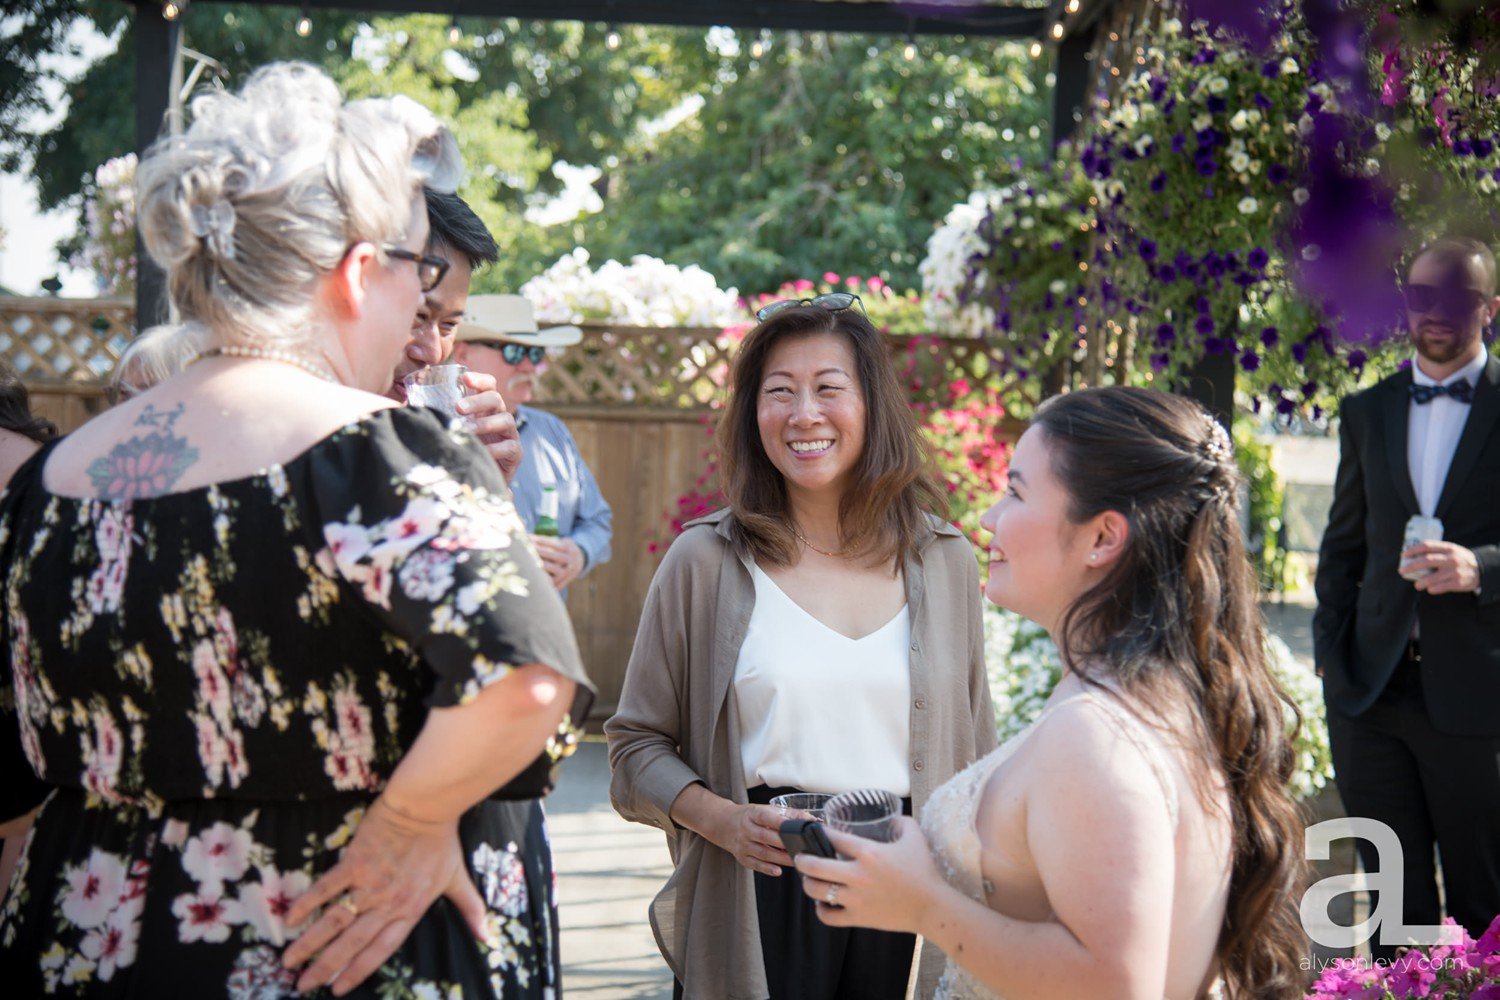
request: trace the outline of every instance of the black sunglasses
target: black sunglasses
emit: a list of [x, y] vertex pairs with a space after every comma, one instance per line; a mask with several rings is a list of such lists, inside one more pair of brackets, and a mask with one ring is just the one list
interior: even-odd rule
[[450, 262], [442, 257], [418, 254], [400, 247], [386, 245], [381, 248], [389, 257], [415, 262], [422, 292], [432, 291], [443, 279], [450, 267]]
[[1465, 315], [1481, 307], [1488, 300], [1484, 294], [1474, 289], [1449, 285], [1441, 286], [1425, 284], [1407, 284], [1401, 289], [1409, 312], [1427, 314], [1440, 311], [1443, 315], [1454, 316]]
[[858, 305], [861, 313], [865, 313], [861, 298], [856, 294], [843, 292], [821, 294], [807, 299], [791, 299], [775, 301], [758, 309], [755, 314], [757, 320], [763, 322], [785, 309], [801, 306], [814, 306], [824, 308], [831, 312], [844, 311]]
[[519, 365], [524, 358], [529, 358], [534, 365], [540, 365], [546, 358], [546, 347], [525, 345], [517, 343], [486, 340], [473, 340], [473, 344], [499, 351], [505, 363], [512, 366]]

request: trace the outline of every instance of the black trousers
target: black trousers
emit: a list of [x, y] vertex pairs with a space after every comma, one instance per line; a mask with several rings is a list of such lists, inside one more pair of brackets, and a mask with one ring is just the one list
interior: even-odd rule
[[[1379, 700], [1360, 716], [1350, 718], [1330, 709], [1328, 718], [1336, 783], [1348, 815], [1373, 818], [1393, 828], [1403, 849], [1404, 922], [1409, 925], [1436, 925], [1441, 920], [1436, 867], [1440, 857], [1446, 912], [1477, 938], [1500, 912], [1500, 738], [1456, 736], [1437, 731], [1428, 717], [1421, 689], [1420, 654], [1414, 643]], [[1395, 859], [1377, 857], [1373, 845], [1360, 839], [1357, 843], [1364, 869], [1388, 871]], [[1380, 946], [1378, 934], [1370, 943], [1372, 958], [1392, 959], [1395, 946]], [[1372, 913], [1379, 895], [1372, 893]]]
[[[770, 1000], [903, 1000], [916, 947], [914, 935], [859, 928], [833, 928], [818, 920], [814, 903], [802, 890], [801, 877], [790, 867], [779, 878], [754, 873], [757, 913]], [[750, 801], [764, 804], [777, 795], [793, 793], [799, 789], [758, 786], [749, 790]], [[674, 1000], [683, 998], [681, 982], [674, 984]], [[904, 812], [911, 814], [910, 800], [903, 801]]]

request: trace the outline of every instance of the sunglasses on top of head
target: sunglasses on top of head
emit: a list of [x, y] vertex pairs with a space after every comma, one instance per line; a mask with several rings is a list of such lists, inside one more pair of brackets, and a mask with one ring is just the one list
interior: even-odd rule
[[519, 365], [524, 358], [529, 358], [533, 365], [540, 365], [546, 358], [546, 348], [542, 346], [526, 345], [517, 343], [487, 340], [475, 340], [470, 343], [494, 350], [499, 351], [504, 362], [509, 365]]
[[835, 292], [817, 295], [811, 298], [779, 300], [768, 304], [757, 310], [755, 314], [757, 320], [763, 322], [785, 309], [803, 306], [813, 306], [823, 308], [831, 312], [840, 312], [858, 306], [861, 313], [865, 312], [862, 301], [858, 295], [845, 292]]
[[1488, 300], [1483, 293], [1474, 289], [1453, 285], [1436, 285], [1416, 283], [1408, 283], [1401, 288], [1407, 309], [1412, 313], [1425, 314], [1437, 312], [1451, 316], [1465, 315], [1483, 306]]
[[381, 248], [388, 257], [415, 263], [422, 292], [432, 291], [442, 280], [450, 268], [450, 262], [444, 258], [435, 256], [418, 254], [397, 246], [386, 245]]

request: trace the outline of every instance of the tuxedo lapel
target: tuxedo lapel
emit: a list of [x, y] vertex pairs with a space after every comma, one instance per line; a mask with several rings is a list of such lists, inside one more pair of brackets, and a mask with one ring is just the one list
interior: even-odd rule
[[1408, 444], [1410, 401], [1409, 387], [1412, 383], [1410, 372], [1402, 372], [1388, 383], [1382, 406], [1388, 466], [1399, 498], [1412, 515], [1420, 510], [1412, 482], [1407, 452]]
[[1476, 465], [1486, 443], [1500, 416], [1500, 359], [1490, 357], [1478, 381], [1468, 417], [1465, 423], [1444, 483], [1435, 511], [1437, 517], [1442, 518], [1460, 491], [1465, 481]]

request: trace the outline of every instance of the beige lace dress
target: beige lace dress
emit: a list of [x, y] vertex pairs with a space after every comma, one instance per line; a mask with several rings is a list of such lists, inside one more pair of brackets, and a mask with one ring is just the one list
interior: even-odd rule
[[[993, 886], [981, 870], [981, 844], [977, 829], [977, 813], [983, 789], [993, 772], [1007, 761], [1048, 716], [1064, 706], [1086, 698], [1117, 723], [1125, 737], [1140, 749], [1161, 784], [1172, 824], [1178, 824], [1179, 806], [1168, 759], [1158, 741], [1148, 733], [1145, 724], [1112, 698], [1087, 691], [1061, 700], [1046, 708], [1028, 727], [936, 789], [922, 813], [921, 826], [937, 861], [949, 883], [968, 896], [987, 906]], [[934, 995], [934, 1000], [1005, 1000], [949, 959]], [[1210, 1000], [1222, 996], [1219, 982], [1205, 995]]]

